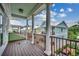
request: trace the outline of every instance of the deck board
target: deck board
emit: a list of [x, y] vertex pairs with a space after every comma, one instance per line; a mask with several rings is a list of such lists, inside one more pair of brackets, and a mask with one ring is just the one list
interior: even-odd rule
[[30, 43], [30, 41], [26, 40], [22, 40], [20, 41], [10, 42], [3, 53], [2, 56], [44, 56], [44, 49], [43, 48], [39, 48], [39, 47]]

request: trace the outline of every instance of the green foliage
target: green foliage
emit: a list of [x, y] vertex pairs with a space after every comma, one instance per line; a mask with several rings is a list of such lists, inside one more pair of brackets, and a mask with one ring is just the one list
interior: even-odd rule
[[[66, 46], [76, 50], [75, 52], [71, 52], [71, 56], [75, 55], [78, 56], [79, 54], [79, 47], [77, 45], [75, 49], [75, 44], [70, 45], [72, 46], [68, 45]], [[74, 54], [75, 53], [77, 54]]]
[[[75, 44], [72, 44], [71, 46], [68, 44], [66, 45], [62, 48], [56, 50], [56, 54], [57, 54], [61, 53], [63, 49], [65, 49], [66, 48], [68, 47], [72, 49], [75, 49]], [[76, 56], [74, 55], [79, 56], [79, 47], [77, 45], [76, 47], [76, 52], [74, 51], [75, 52], [70, 52], [72, 53], [68, 55], [72, 56]], [[76, 54], [75, 55], [75, 53], [76, 53]]]
[[16, 31], [13, 31], [13, 33], [16, 33]]
[[56, 54], [58, 54], [62, 52], [62, 48], [56, 50]]
[[73, 26], [68, 29], [68, 38], [76, 40], [74, 39], [77, 39], [78, 34], [79, 36], [79, 25], [75, 25]]

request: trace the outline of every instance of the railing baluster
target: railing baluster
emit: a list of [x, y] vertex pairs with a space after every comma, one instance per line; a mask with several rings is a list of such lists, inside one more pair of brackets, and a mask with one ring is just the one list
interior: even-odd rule
[[60, 55], [60, 38], [59, 40], [59, 57]]
[[[65, 40], [66, 42], [66, 47], [67, 45], [67, 40]], [[67, 53], [67, 46], [66, 48], [66, 55]]]
[[53, 51], [53, 55], [55, 56], [55, 38], [53, 37], [54, 38], [53, 43], [53, 49], [52, 47]]
[[72, 43], [70, 39], [70, 56], [72, 51], [71, 50], [71, 45]]
[[54, 54], [55, 52], [55, 39], [56, 41], [55, 37], [53, 42], [54, 46]]
[[76, 57], [76, 52], [77, 46], [77, 42], [75, 42], [75, 55]]
[[52, 41], [53, 41], [51, 36], [51, 54], [53, 57], [52, 45]]
[[44, 52], [46, 48], [46, 36], [44, 36]]
[[53, 42], [52, 40], [53, 44], [53, 47], [54, 49], [52, 49], [53, 51], [53, 55], [55, 55], [55, 43], [55, 38], [53, 36]]
[[[58, 39], [56, 37], [56, 49], [55, 49], [56, 51], [58, 46], [57, 45], [58, 42], [57, 41]], [[56, 55], [57, 55], [57, 54], [56, 53]]]
[[[63, 50], [63, 38], [62, 40], [62, 52]], [[63, 54], [62, 55], [63, 57]]]
[[54, 45], [55, 41], [55, 38], [53, 38], [53, 43], [52, 41], [53, 45], [53, 52], [55, 56], [55, 43]]

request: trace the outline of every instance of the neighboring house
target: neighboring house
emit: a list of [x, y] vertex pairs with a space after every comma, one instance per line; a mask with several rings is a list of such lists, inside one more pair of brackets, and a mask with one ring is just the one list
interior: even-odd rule
[[39, 34], [41, 34], [41, 28], [37, 25], [35, 26], [34, 27], [34, 33]]
[[[53, 35], [57, 37], [64, 38], [68, 38], [68, 27], [66, 23], [64, 22], [66, 21], [61, 21], [63, 22], [51, 22], [51, 35]], [[46, 33], [45, 32], [45, 25], [43, 23], [42, 28], [42, 32]]]
[[10, 33], [15, 32], [20, 33], [20, 31], [22, 27], [23, 26], [18, 25], [14, 25], [10, 24], [9, 29], [9, 31]]
[[[10, 28], [10, 31], [8, 32], [14, 32], [19, 33], [25, 35], [26, 35], [26, 28], [27, 26], [17, 25], [15, 25], [11, 24], [9, 28]], [[29, 33], [32, 31], [32, 27], [28, 25], [28, 34]]]

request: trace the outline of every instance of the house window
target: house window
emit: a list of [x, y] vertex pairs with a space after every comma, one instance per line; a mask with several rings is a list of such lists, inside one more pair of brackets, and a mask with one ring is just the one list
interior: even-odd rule
[[2, 36], [3, 38], [2, 31], [2, 15], [0, 15], [0, 47], [2, 44]]
[[64, 36], [61, 37], [64, 38]]
[[61, 28], [61, 32], [65, 31], [63, 30], [65, 29]]

